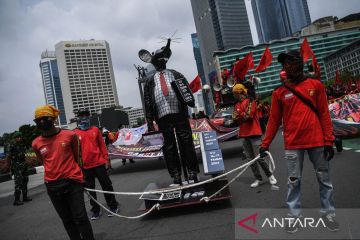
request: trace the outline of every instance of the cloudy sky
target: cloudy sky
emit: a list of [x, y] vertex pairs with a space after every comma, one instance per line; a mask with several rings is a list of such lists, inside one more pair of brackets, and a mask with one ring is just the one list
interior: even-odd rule
[[[176, 37], [181, 37], [181, 43], [173, 43], [172, 48], [173, 54], [168, 66], [181, 72], [191, 81], [197, 73], [193, 55], [190, 34], [196, 32], [192, 14], [190, 0], [74, 0], [0, 0], [0, 74], [0, 134], [16, 130], [20, 125], [32, 122], [34, 108], [45, 103], [39, 66], [41, 52], [45, 50], [53, 50], [56, 43], [63, 40], [86, 40], [90, 39], [107, 40], [110, 45], [112, 58], [120, 104], [124, 106], [140, 106], [141, 104], [136, 78], [137, 73], [132, 64], [142, 64], [137, 55], [138, 51], [142, 48], [152, 51], [161, 46], [159, 36], [168, 37], [177, 29]], [[360, 0], [308, 0], [312, 20], [325, 16], [334, 15], [342, 17], [360, 10]], [[258, 42], [254, 27], [252, 12], [250, 8], [250, 0], [246, 0], [254, 42]]]

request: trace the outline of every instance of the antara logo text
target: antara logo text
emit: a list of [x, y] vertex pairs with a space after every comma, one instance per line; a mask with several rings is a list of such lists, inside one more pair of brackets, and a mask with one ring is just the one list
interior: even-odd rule
[[[262, 223], [260, 228], [283, 228], [286, 226], [291, 226], [301, 228], [315, 228], [322, 227], [326, 228], [325, 222], [324, 222], [322, 218], [306, 218], [308, 217], [302, 218], [296, 218], [288, 217], [278, 218], [274, 217], [272, 218], [265, 218], [263, 222]], [[259, 231], [256, 227], [257, 218], [258, 214], [256, 213], [249, 216], [238, 221], [237, 224], [247, 230], [253, 233], [259, 233]], [[250, 221], [250, 224], [246, 222]]]

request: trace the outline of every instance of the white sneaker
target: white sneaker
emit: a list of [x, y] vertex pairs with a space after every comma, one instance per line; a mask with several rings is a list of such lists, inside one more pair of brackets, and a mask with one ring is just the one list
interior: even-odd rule
[[275, 179], [274, 175], [272, 175], [268, 178], [271, 185], [275, 185], [277, 182], [276, 177]]
[[260, 185], [260, 181], [259, 180], [255, 180], [250, 186], [252, 187], [250, 188], [255, 188], [259, 186]]

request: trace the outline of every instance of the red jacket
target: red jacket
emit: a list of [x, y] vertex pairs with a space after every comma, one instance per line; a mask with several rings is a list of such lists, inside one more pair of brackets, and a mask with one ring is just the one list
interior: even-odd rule
[[289, 87], [293, 88], [305, 98], [311, 101], [318, 110], [319, 114], [319, 118], [310, 108], [291, 92], [283, 86], [275, 90], [272, 95], [272, 102], [269, 121], [266, 130], [265, 136], [262, 143], [262, 147], [268, 148], [276, 134], [279, 127], [282, 121], [284, 126], [284, 135], [285, 149], [301, 149], [324, 146], [325, 145], [332, 146], [334, 140], [332, 124], [331, 121], [326, 97], [325, 88], [320, 81], [308, 78], [308, 79], [298, 84], [289, 84]]
[[262, 136], [262, 133], [257, 112], [257, 105], [255, 101], [252, 102], [251, 108], [249, 113], [249, 108], [250, 100], [246, 99], [241, 102], [237, 103], [234, 110], [237, 112], [239, 121], [239, 130], [238, 137]]
[[79, 137], [80, 142], [82, 151], [83, 165], [83, 169], [87, 169], [99, 166], [104, 164], [108, 162], [108, 152], [100, 130], [96, 127], [91, 127], [86, 130], [75, 129], [74, 131]]
[[81, 169], [75, 159], [74, 154], [79, 155], [78, 150], [79, 152], [78, 140], [73, 132], [69, 130], [61, 130], [58, 134], [50, 137], [46, 137], [40, 136], [33, 140], [32, 145], [34, 151], [39, 159], [43, 162], [44, 170], [44, 178], [45, 182], [53, 181], [59, 179], [72, 179], [79, 182], [83, 182], [84, 177]]

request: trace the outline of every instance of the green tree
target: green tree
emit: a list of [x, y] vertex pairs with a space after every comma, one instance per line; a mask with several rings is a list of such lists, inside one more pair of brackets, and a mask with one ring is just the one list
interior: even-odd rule
[[40, 131], [37, 129], [35, 125], [26, 124], [19, 127], [19, 131], [22, 133], [23, 139], [24, 142], [27, 148], [30, 148], [33, 140], [38, 136], [40, 135]]
[[145, 118], [141, 117], [143, 118], [140, 117], [136, 119], [137, 123], [137, 126], [140, 126], [144, 124], [145, 122]]

